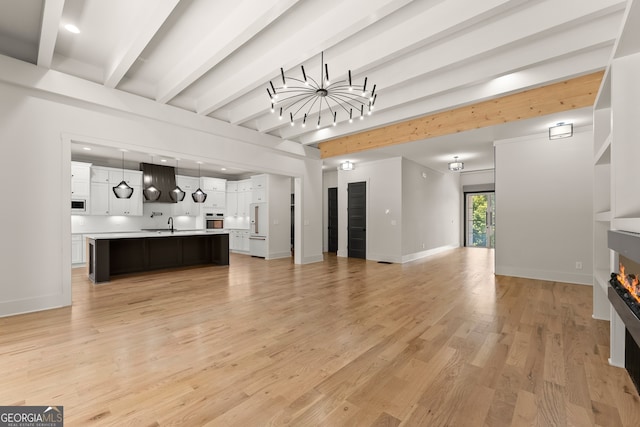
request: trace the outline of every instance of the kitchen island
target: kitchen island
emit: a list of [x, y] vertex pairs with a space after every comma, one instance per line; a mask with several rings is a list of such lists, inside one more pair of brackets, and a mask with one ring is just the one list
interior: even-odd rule
[[170, 268], [210, 264], [221, 265], [229, 265], [229, 233], [222, 231], [152, 231], [94, 234], [87, 235], [88, 263], [88, 277], [95, 283], [101, 283], [109, 281], [111, 276], [116, 275]]

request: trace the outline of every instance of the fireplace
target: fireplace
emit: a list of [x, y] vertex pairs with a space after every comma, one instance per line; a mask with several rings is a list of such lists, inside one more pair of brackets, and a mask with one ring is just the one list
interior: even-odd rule
[[639, 281], [640, 269], [640, 234], [628, 232], [609, 230], [608, 235], [608, 247], [617, 253], [618, 265], [618, 272], [612, 272], [607, 294], [613, 308], [624, 324], [625, 329], [624, 340], [624, 366], [640, 394], [640, 285]]

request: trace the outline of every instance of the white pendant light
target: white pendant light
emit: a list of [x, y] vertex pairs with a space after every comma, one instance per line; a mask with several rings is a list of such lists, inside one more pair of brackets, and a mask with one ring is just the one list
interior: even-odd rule
[[124, 151], [122, 151], [122, 180], [117, 186], [111, 187], [117, 199], [130, 199], [133, 193], [133, 188], [128, 185], [124, 179]]

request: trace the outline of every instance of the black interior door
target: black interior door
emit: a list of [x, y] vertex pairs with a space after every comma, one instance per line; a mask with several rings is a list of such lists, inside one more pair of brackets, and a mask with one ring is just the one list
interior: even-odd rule
[[337, 187], [333, 187], [328, 189], [328, 252], [337, 252], [338, 248], [338, 197]]
[[366, 182], [348, 183], [348, 256], [350, 257], [366, 259]]

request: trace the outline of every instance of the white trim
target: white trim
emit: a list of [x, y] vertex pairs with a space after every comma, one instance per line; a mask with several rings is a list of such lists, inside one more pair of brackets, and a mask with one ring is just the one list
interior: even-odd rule
[[539, 280], [568, 283], [593, 286], [593, 275], [589, 274], [568, 273], [564, 272], [539, 270], [530, 268], [510, 267], [500, 266], [496, 265], [495, 275], [500, 275], [518, 277]]
[[424, 258], [444, 252], [452, 250], [460, 247], [460, 245], [447, 245], [439, 247], [402, 256], [402, 263], [409, 262]]

